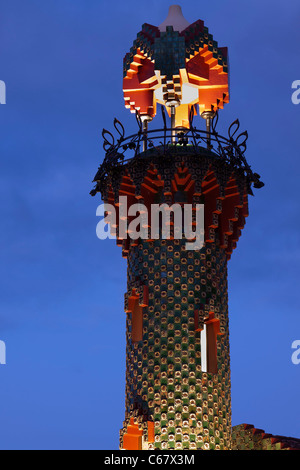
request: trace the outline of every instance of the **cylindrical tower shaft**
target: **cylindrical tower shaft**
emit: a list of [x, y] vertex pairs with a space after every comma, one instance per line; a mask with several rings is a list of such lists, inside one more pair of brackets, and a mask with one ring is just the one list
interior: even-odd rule
[[[229, 341], [228, 332], [227, 283], [227, 258], [224, 250], [220, 248], [219, 242], [208, 244], [199, 251], [186, 251], [185, 240], [157, 240], [155, 241], [141, 241], [136, 247], [132, 247], [128, 256], [128, 292], [134, 292], [137, 279], [141, 279], [148, 287], [148, 307], [141, 307], [133, 301], [134, 294], [128, 298], [126, 368], [126, 417], [123, 430], [126, 436], [126, 426], [133, 416], [144, 431], [143, 448], [150, 449], [230, 449], [231, 417]], [[149, 421], [154, 423], [155, 436], [153, 442], [148, 440], [147, 426]], [[123, 447], [123, 431], [121, 437], [121, 447]]]
[[[192, 449], [231, 449], [231, 402], [227, 270], [227, 262], [241, 234], [248, 212], [248, 194], [252, 194], [251, 184], [258, 188], [264, 186], [257, 174], [253, 173], [244, 156], [248, 132], [238, 134], [239, 122], [235, 121], [228, 129], [228, 138], [224, 138], [215, 130], [218, 112], [229, 100], [227, 48], [219, 46], [200, 19], [191, 25], [182, 17], [181, 8], [172, 6], [166, 21], [158, 27], [145, 23], [123, 62], [123, 86], [125, 106], [136, 114], [139, 128], [138, 134], [125, 138], [123, 125], [115, 118], [114, 125], [118, 135], [116, 139], [109, 131], [103, 130], [105, 158], [94, 179], [97, 184], [91, 195], [100, 192], [109, 212], [116, 215], [109, 220], [127, 263], [127, 291], [125, 295], [126, 329], [126, 384], [125, 417], [120, 434], [120, 448], [125, 450], [158, 449]], [[192, 215], [189, 226], [203, 233], [204, 243], [192, 248], [189, 229], [179, 224], [182, 217], [169, 219], [170, 237], [162, 236], [166, 222], [161, 221], [159, 237], [152, 233], [153, 223], [152, 207], [164, 204], [168, 211], [176, 204], [184, 211], [189, 205]], [[151, 216], [136, 223], [145, 231], [133, 237], [127, 222], [133, 218], [132, 212], [124, 226], [123, 197], [128, 208], [137, 204], [140, 211]], [[147, 123], [156, 115], [158, 102], [162, 106], [164, 129], [148, 130]], [[192, 122], [197, 108], [200, 115], [206, 119], [206, 131], [197, 130]], [[197, 216], [200, 206], [204, 207], [203, 226], [198, 227]], [[171, 128], [166, 125], [165, 108], [171, 120]]]

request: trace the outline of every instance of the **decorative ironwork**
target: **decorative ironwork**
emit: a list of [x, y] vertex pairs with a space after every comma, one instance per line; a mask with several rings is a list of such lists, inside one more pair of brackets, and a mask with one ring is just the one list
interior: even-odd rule
[[215, 113], [211, 123], [210, 133], [206, 130], [200, 130], [193, 126], [193, 120], [195, 113], [192, 106], [189, 117], [190, 128], [176, 128], [176, 140], [174, 143], [174, 129], [167, 127], [167, 122], [165, 113], [165, 109], [162, 105], [161, 110], [164, 127], [160, 129], [150, 130], [144, 130], [141, 117], [136, 111], [136, 119], [139, 129], [137, 133], [126, 137], [124, 128], [121, 122], [115, 118], [114, 125], [118, 138], [116, 139], [110, 131], [103, 129], [102, 133], [103, 141], [103, 147], [106, 153], [103, 163], [100, 166], [93, 181], [97, 183], [95, 187], [90, 193], [93, 197], [97, 192], [101, 192], [101, 187], [112, 168], [148, 154], [152, 156], [171, 156], [174, 151], [174, 147], [185, 147], [189, 146], [194, 154], [203, 154], [204, 148], [212, 157], [220, 158], [233, 167], [244, 172], [248, 183], [248, 193], [253, 195], [251, 187], [260, 188], [264, 186], [264, 183], [260, 181], [260, 175], [253, 172], [244, 155], [247, 147], [246, 144], [248, 137], [247, 131], [239, 133], [240, 123], [238, 119], [231, 124], [228, 129], [228, 138], [222, 136], [215, 130], [218, 122], [218, 112]]

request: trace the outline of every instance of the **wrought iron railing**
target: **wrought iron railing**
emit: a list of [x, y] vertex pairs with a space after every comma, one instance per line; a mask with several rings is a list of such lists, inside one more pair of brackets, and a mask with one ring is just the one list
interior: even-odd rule
[[247, 131], [238, 133], [240, 126], [239, 120], [234, 121], [228, 128], [228, 137], [223, 137], [216, 130], [218, 119], [217, 111], [212, 119], [210, 131], [205, 130], [200, 130], [193, 126], [193, 119], [194, 113], [192, 108], [189, 119], [189, 129], [183, 128], [168, 128], [167, 124], [164, 107], [161, 107], [164, 127], [160, 129], [150, 130], [144, 128], [140, 115], [136, 111], [136, 118], [139, 130], [136, 134], [125, 137], [125, 130], [121, 122], [114, 118], [114, 127], [118, 136], [116, 140], [110, 131], [103, 129], [102, 133], [103, 141], [103, 147], [106, 153], [103, 163], [100, 165], [93, 181], [97, 183], [96, 187], [89, 193], [93, 196], [100, 191], [111, 169], [117, 166], [123, 165], [133, 159], [156, 155], [162, 157], [174, 154], [174, 151], [184, 147], [191, 147], [194, 154], [203, 154], [204, 148], [206, 153], [213, 157], [221, 159], [233, 167], [243, 171], [248, 183], [248, 190], [249, 194], [253, 194], [251, 187], [260, 188], [264, 186], [264, 183], [260, 181], [260, 176], [253, 172], [244, 155], [246, 148], [246, 144], [248, 137]]

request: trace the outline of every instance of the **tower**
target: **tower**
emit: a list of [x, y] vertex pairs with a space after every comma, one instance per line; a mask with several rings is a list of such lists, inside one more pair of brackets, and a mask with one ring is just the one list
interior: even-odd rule
[[[126, 361], [125, 416], [120, 435], [120, 448], [125, 450], [154, 449], [168, 450], [231, 449], [231, 404], [227, 264], [241, 234], [248, 212], [248, 195], [263, 185], [258, 174], [253, 173], [245, 158], [247, 132], [240, 132], [238, 119], [228, 128], [228, 137], [220, 136], [216, 129], [219, 112], [229, 100], [227, 48], [220, 47], [201, 20], [189, 24], [183, 17], [179, 6], [172, 5], [166, 20], [159, 27], [144, 24], [128, 54], [124, 57], [123, 84], [125, 105], [136, 117], [139, 132], [126, 138], [123, 125], [115, 118], [114, 125], [117, 138], [109, 131], [103, 130], [105, 157], [94, 179], [96, 185], [91, 194], [100, 193], [106, 205], [107, 219], [127, 261], [127, 291], [125, 295], [126, 331]], [[181, 223], [188, 206], [191, 210], [190, 228], [203, 233], [203, 245], [190, 248], [191, 238], [188, 226]], [[158, 231], [153, 233], [154, 218], [153, 207], [162, 206], [166, 209], [159, 219]], [[151, 130], [148, 125], [160, 111], [164, 127]], [[135, 224], [137, 235], [133, 236], [134, 213], [127, 210], [134, 205], [139, 214], [147, 214], [147, 218], [140, 217]], [[205, 125], [203, 131], [194, 125], [197, 114]], [[175, 207], [180, 207], [182, 218], [175, 218]], [[204, 219], [198, 216], [204, 207]], [[167, 227], [168, 236], [163, 235]]]

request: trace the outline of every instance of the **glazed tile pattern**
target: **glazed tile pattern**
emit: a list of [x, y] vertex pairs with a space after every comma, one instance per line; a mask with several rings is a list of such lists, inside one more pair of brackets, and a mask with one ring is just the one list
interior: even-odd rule
[[265, 432], [264, 430], [255, 428], [253, 425], [247, 424], [243, 424], [232, 427], [232, 450], [300, 450], [300, 439], [289, 437], [274, 435]]
[[[128, 295], [142, 283], [149, 287], [149, 305], [143, 308], [143, 337], [141, 342], [131, 342], [132, 312], [127, 312], [126, 385], [126, 417], [121, 434], [120, 446], [122, 449], [122, 439], [131, 417], [144, 433], [144, 448], [153, 449], [226, 449], [230, 448], [231, 422], [230, 372], [227, 296], [227, 261], [225, 252], [215, 243], [206, 246], [200, 251], [185, 251], [185, 240], [158, 240], [154, 241], [144, 241], [132, 248], [128, 256]], [[195, 311], [200, 312], [198, 321], [201, 326], [211, 310], [220, 321], [220, 334], [217, 343], [218, 373], [213, 375], [201, 371], [200, 333], [195, 330]], [[147, 424], [150, 420], [154, 422], [155, 440], [152, 444], [147, 442]]]

